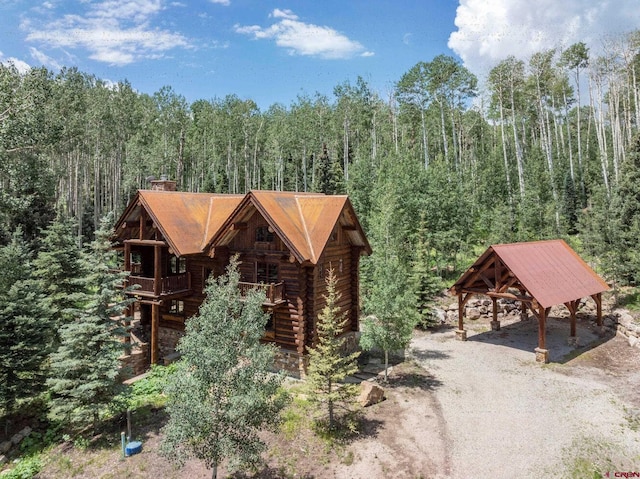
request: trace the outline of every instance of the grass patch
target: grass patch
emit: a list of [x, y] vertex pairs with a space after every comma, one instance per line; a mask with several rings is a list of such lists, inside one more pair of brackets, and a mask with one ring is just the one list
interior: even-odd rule
[[624, 447], [591, 437], [580, 437], [575, 439], [570, 447], [563, 450], [564, 462], [564, 470], [558, 475], [556, 470], [553, 476], [562, 479], [600, 479], [615, 471], [623, 471], [634, 470], [633, 465], [637, 463], [638, 457], [630, 457]]

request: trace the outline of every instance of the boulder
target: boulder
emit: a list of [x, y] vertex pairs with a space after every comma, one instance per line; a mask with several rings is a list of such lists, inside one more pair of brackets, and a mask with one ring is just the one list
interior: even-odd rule
[[475, 308], [467, 308], [466, 313], [467, 318], [471, 320], [476, 320], [480, 318], [481, 316], [479, 309]]
[[439, 308], [434, 308], [434, 314], [440, 323], [445, 323], [447, 319], [447, 313], [443, 310]]
[[12, 442], [10, 441], [0, 442], [0, 453], [2, 454], [6, 453], [10, 450], [12, 446]]
[[6, 463], [7, 461], [7, 459], [5, 455], [0, 455], [0, 465], [2, 465]]
[[627, 328], [632, 325], [634, 321], [632, 316], [627, 312], [622, 312], [619, 317], [618, 323]]
[[639, 340], [638, 339], [637, 337], [633, 336], [629, 336], [628, 339], [629, 346], [633, 347], [637, 345]]
[[384, 389], [377, 384], [369, 381], [363, 381], [360, 387], [361, 391], [359, 396], [358, 401], [363, 407], [366, 407], [381, 402], [384, 398]]
[[11, 443], [15, 445], [18, 445], [22, 440], [24, 436], [19, 432], [19, 433], [14, 434], [11, 438]]

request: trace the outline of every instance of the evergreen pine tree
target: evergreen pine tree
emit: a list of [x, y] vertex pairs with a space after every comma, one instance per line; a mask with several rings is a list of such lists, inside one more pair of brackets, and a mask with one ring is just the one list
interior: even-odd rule
[[49, 352], [50, 338], [52, 331], [43, 307], [43, 298], [37, 283], [31, 279], [30, 253], [24, 241], [20, 227], [13, 235], [10, 243], [0, 249], [0, 319], [0, 415], [11, 413], [20, 399], [34, 397], [43, 390], [45, 378], [45, 363]]
[[422, 216], [419, 229], [417, 234], [418, 236], [411, 268], [411, 275], [410, 282], [416, 302], [415, 307], [418, 317], [418, 324], [422, 327], [429, 327], [436, 325], [436, 319], [433, 313], [433, 298], [438, 294], [441, 282], [438, 276], [431, 271], [430, 264], [430, 247], [426, 238], [427, 233], [425, 225], [424, 216]]
[[346, 326], [348, 319], [345, 314], [340, 312], [340, 294], [336, 291], [337, 281], [333, 269], [329, 269], [326, 278], [327, 293], [324, 297], [326, 302], [325, 306], [318, 316], [316, 326], [317, 336], [315, 346], [309, 350], [309, 363], [307, 371], [307, 382], [310, 400], [317, 404], [326, 404], [327, 409], [329, 430], [335, 427], [335, 406], [346, 406], [353, 401], [357, 394], [357, 390], [354, 385], [342, 382], [346, 377], [356, 372], [358, 367], [357, 362], [360, 351], [349, 354], [343, 354], [345, 338], [340, 337]]
[[50, 414], [53, 418], [64, 419], [77, 426], [84, 426], [92, 423], [95, 431], [99, 414], [118, 392], [121, 386], [119, 379], [119, 357], [123, 352], [122, 338], [126, 331], [120, 318], [130, 301], [124, 298], [122, 292], [118, 287], [122, 282], [122, 275], [113, 271], [116, 259], [109, 240], [110, 232], [110, 218], [105, 218], [102, 223], [89, 252], [90, 271], [87, 277], [88, 287], [94, 292], [88, 296], [86, 305], [74, 320], [63, 325], [60, 330], [60, 344], [56, 352], [51, 355], [51, 375], [47, 382], [51, 395], [51, 407]]
[[327, 146], [323, 143], [323, 151], [318, 160], [317, 169], [313, 186], [313, 191], [324, 193], [328, 195], [338, 194], [344, 191], [343, 178], [342, 170], [339, 164], [331, 159], [329, 155]]
[[44, 235], [41, 241], [41, 248], [34, 262], [34, 274], [45, 294], [45, 305], [58, 328], [74, 319], [86, 298], [86, 263], [83, 259], [83, 250], [78, 246], [74, 232], [74, 225], [72, 221], [58, 216], [54, 222], [44, 231]]
[[568, 172], [565, 177], [562, 199], [561, 210], [564, 226], [565, 224], [565, 230], [568, 234], [573, 235], [577, 233], [577, 228], [578, 218], [577, 214], [578, 208], [578, 200], [574, 182]]
[[229, 459], [231, 468], [242, 466], [256, 467], [266, 446], [257, 434], [264, 428], [274, 427], [278, 423], [280, 410], [286, 404], [284, 395], [277, 393], [284, 377], [268, 372], [273, 363], [274, 346], [259, 343], [268, 319], [262, 309], [264, 293], [255, 292], [242, 301], [238, 287], [239, 275], [235, 257], [227, 270], [227, 274], [210, 281], [206, 289], [206, 298], [197, 314], [186, 323], [186, 332], [176, 348], [183, 356], [175, 374], [171, 376], [167, 388], [169, 420], [163, 430], [165, 437], [162, 447], [163, 453], [180, 464], [187, 458], [194, 457], [202, 461], [213, 470], [212, 477], [217, 478], [217, 468], [224, 459]]
[[621, 167], [619, 183], [612, 196], [611, 205], [611, 214], [614, 219], [612, 232], [613, 240], [615, 268], [623, 282], [634, 284], [640, 284], [640, 135], [636, 135], [634, 141], [626, 160]]

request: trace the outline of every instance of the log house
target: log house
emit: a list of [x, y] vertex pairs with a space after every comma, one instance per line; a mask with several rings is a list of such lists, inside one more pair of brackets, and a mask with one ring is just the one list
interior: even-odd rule
[[266, 300], [262, 307], [271, 315], [262, 340], [278, 345], [276, 368], [304, 376], [307, 349], [314, 344], [316, 317], [324, 306], [326, 272], [332, 267], [337, 277], [341, 308], [349, 320], [344, 333], [352, 350], [357, 346], [356, 334], [359, 329], [359, 259], [362, 254], [370, 254], [371, 249], [347, 196], [292, 192], [252, 191], [244, 195], [176, 192], [174, 181], [153, 181], [152, 190], [140, 190], [126, 208], [116, 224], [114, 236], [115, 247], [123, 250], [123, 269], [130, 273], [127, 285], [139, 285], [130, 294], [135, 298], [134, 309], [139, 312], [140, 326], [149, 333], [149, 364], [158, 363], [173, 355], [178, 340], [189, 317], [196, 314], [204, 298], [204, 288], [208, 276], [223, 274], [232, 256], [238, 254], [240, 261], [241, 293], [258, 287], [266, 292]]

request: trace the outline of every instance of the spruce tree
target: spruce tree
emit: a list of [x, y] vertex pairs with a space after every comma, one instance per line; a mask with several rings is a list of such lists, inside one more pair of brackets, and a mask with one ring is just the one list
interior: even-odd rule
[[433, 313], [433, 298], [438, 294], [441, 284], [440, 278], [430, 269], [430, 247], [427, 237], [426, 226], [423, 213], [421, 217], [420, 227], [417, 233], [417, 240], [411, 267], [410, 285], [412, 289], [415, 300], [415, 310], [417, 314], [417, 322], [422, 327], [428, 327], [433, 326], [437, 323]]
[[10, 243], [0, 249], [0, 330], [0, 415], [11, 413], [20, 400], [34, 397], [43, 390], [45, 378], [45, 363], [49, 352], [50, 338], [52, 330], [43, 306], [43, 297], [38, 288], [38, 283], [31, 279], [30, 253], [23, 239], [23, 234], [20, 227], [13, 235]]
[[307, 373], [307, 382], [310, 400], [317, 404], [326, 405], [328, 418], [328, 425], [330, 430], [335, 427], [335, 406], [348, 406], [354, 399], [358, 392], [354, 385], [343, 382], [346, 377], [356, 372], [358, 367], [357, 362], [360, 351], [349, 354], [343, 354], [345, 339], [340, 336], [349, 321], [345, 314], [340, 312], [339, 304], [341, 295], [336, 291], [337, 281], [333, 269], [329, 269], [326, 278], [327, 294], [324, 296], [326, 303], [319, 315], [316, 325], [317, 338], [314, 347], [309, 350], [309, 363]]
[[577, 228], [578, 218], [577, 214], [578, 210], [578, 200], [574, 182], [569, 173], [567, 173], [565, 177], [562, 197], [561, 210], [566, 233], [573, 235], [577, 233]]
[[41, 248], [34, 262], [34, 274], [46, 295], [45, 304], [57, 328], [71, 321], [77, 314], [86, 298], [86, 263], [83, 259], [83, 252], [74, 234], [74, 224], [71, 220], [58, 216], [54, 222], [44, 231], [41, 241]]
[[51, 375], [47, 382], [51, 395], [51, 406], [50, 415], [56, 419], [64, 419], [73, 425], [81, 427], [92, 424], [95, 432], [100, 413], [118, 392], [121, 387], [119, 379], [119, 356], [124, 352], [122, 338], [126, 332], [121, 317], [130, 301], [124, 298], [118, 286], [122, 284], [122, 275], [113, 271], [115, 264], [115, 253], [111, 248], [109, 237], [111, 232], [109, 226], [111, 218], [106, 218], [102, 222], [88, 255], [90, 263], [90, 271], [87, 277], [87, 284], [92, 292], [87, 298], [86, 304], [75, 319], [63, 325], [60, 330], [60, 344], [56, 352], [51, 355]]
[[623, 282], [637, 285], [640, 284], [640, 135], [636, 135], [626, 160], [621, 167], [619, 183], [612, 196], [611, 205], [611, 214], [614, 219], [612, 234], [613, 238], [614, 264], [610, 265], [610, 269], [616, 271], [619, 277]]
[[165, 436], [161, 449], [166, 456], [180, 464], [192, 456], [204, 462], [207, 467], [212, 469], [212, 477], [216, 479], [218, 466], [228, 458], [232, 469], [257, 466], [266, 447], [258, 435], [262, 429], [274, 427], [279, 421], [279, 413], [286, 403], [286, 398], [278, 392], [284, 376], [270, 373], [275, 352], [273, 346], [260, 343], [268, 318], [262, 310], [264, 293], [256, 291], [242, 300], [238, 286], [239, 274], [235, 257], [224, 275], [210, 281], [206, 288], [206, 298], [197, 314], [186, 323], [186, 331], [177, 348], [182, 358], [166, 389], [169, 419], [163, 430]]

